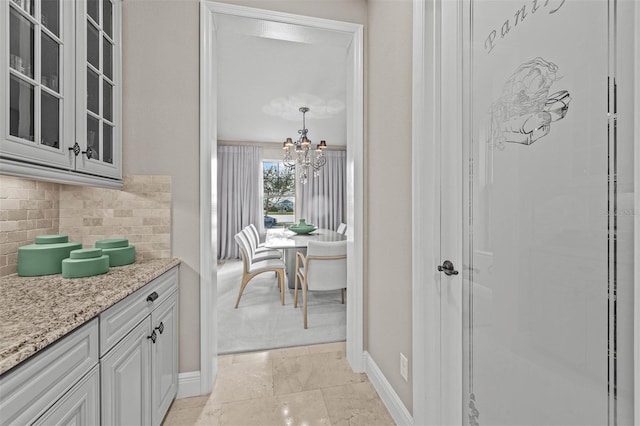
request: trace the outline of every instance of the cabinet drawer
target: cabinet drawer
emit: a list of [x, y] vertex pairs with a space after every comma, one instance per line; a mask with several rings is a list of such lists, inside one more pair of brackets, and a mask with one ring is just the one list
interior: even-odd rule
[[35, 420], [76, 382], [98, 362], [98, 322], [96, 318], [89, 322], [7, 373], [0, 377], [0, 424], [30, 424]]
[[100, 314], [100, 356], [103, 356], [130, 331], [141, 321], [152, 312], [154, 308], [158, 306], [177, 288], [178, 276], [178, 269], [177, 267], [170, 270]]

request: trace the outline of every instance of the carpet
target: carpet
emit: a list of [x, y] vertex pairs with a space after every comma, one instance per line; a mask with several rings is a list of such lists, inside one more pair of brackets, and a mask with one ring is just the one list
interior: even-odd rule
[[225, 354], [263, 350], [342, 341], [346, 340], [346, 304], [342, 305], [340, 291], [316, 292], [308, 292], [308, 329], [304, 330], [303, 323], [302, 294], [300, 290], [298, 308], [293, 309], [293, 289], [285, 288], [285, 305], [281, 306], [276, 274], [267, 272], [254, 277], [246, 287], [237, 309], [234, 308], [242, 276], [242, 261], [226, 261], [218, 267], [218, 291], [217, 304], [218, 326], [218, 354]]

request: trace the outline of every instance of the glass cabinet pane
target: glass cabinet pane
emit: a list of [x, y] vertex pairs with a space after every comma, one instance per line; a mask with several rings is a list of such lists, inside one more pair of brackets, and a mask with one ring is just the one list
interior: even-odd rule
[[110, 0], [103, 0], [103, 19], [102, 26], [104, 31], [109, 37], [113, 38], [113, 20], [112, 16], [113, 14], [112, 9], [112, 5]]
[[24, 139], [34, 141], [34, 86], [12, 75], [10, 77], [10, 103], [9, 107], [10, 123], [10, 135]]
[[91, 159], [99, 160], [100, 156], [99, 143], [99, 121], [91, 116], [87, 114], [87, 147], [91, 148], [92, 154]]
[[100, 49], [99, 45], [100, 41], [99, 30], [93, 26], [94, 25], [87, 21], [87, 61], [97, 69], [100, 69], [99, 57]]
[[12, 0], [13, 3], [24, 10], [29, 14], [33, 16], [34, 12], [35, 14], [34, 0]]
[[99, 0], [86, 0], [87, 6], [87, 12], [90, 17], [97, 23], [99, 23]]
[[60, 5], [59, 0], [41, 0], [41, 21], [44, 26], [57, 36], [59, 36], [60, 14]]
[[105, 123], [103, 125], [103, 161], [112, 164], [113, 162], [113, 127]]
[[59, 148], [60, 132], [60, 117], [59, 119], [60, 102], [57, 98], [43, 91], [41, 101], [41, 144], [55, 148]]
[[42, 57], [41, 68], [41, 83], [47, 87], [59, 93], [59, 44], [46, 34], [42, 33], [42, 46], [41, 53]]
[[96, 73], [89, 69], [87, 71], [87, 109], [99, 115], [99, 77]]
[[103, 71], [105, 76], [110, 79], [113, 80], [112, 48], [113, 48], [110, 42], [105, 38], [103, 40]]
[[19, 72], [33, 78], [34, 50], [34, 25], [12, 8], [10, 14], [10, 67]]
[[103, 116], [105, 120], [113, 121], [112, 97], [113, 88], [108, 82], [104, 81], [103, 84]]

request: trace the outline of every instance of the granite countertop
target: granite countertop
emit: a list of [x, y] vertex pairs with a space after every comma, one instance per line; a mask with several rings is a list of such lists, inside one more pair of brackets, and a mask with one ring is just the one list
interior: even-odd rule
[[14, 275], [0, 278], [0, 375], [96, 316], [170, 269], [180, 264], [179, 258], [140, 261], [130, 265], [112, 268], [105, 274], [86, 278], [64, 279], [60, 274], [36, 277], [21, 277]]

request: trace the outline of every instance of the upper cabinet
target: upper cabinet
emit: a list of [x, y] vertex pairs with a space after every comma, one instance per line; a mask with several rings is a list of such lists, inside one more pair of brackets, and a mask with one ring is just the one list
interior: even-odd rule
[[0, 100], [3, 110], [0, 119], [0, 165], [3, 173], [70, 183], [80, 183], [115, 187], [120, 186], [121, 174], [121, 38], [120, 34], [121, 10], [120, 0], [10, 0], [0, 2], [0, 22], [6, 23], [5, 37], [0, 45]]
[[77, 165], [89, 172], [103, 176], [120, 177], [121, 164], [120, 119], [121, 68], [120, 63], [120, 4], [111, 0], [86, 0], [77, 4], [76, 16], [77, 20], [76, 29], [77, 53], [76, 57], [77, 69], [76, 84], [83, 96], [77, 96], [76, 113], [76, 133], [86, 153], [82, 157], [82, 163]]

